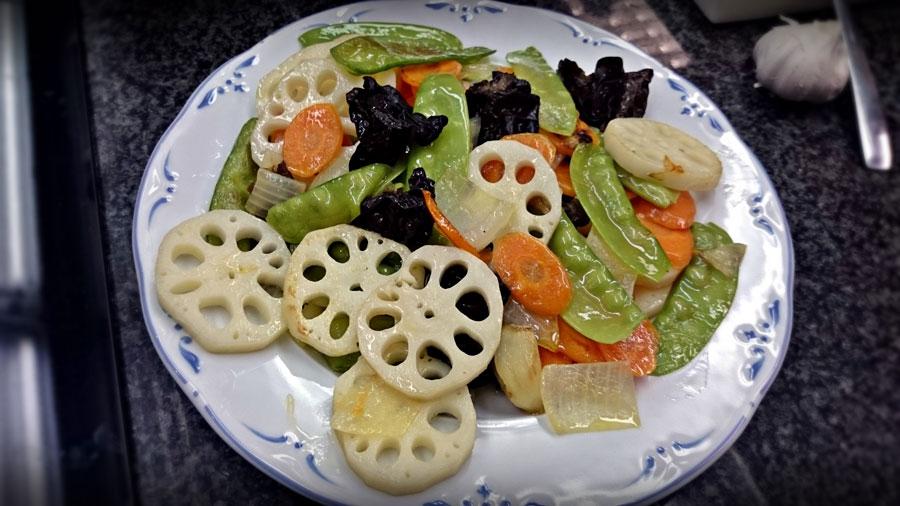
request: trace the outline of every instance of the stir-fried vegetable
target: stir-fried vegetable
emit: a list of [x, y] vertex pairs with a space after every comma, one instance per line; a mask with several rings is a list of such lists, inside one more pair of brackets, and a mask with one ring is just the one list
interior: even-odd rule
[[514, 405], [528, 412], [541, 412], [543, 408], [541, 397], [541, 362], [536, 339], [531, 328], [512, 325], [502, 325], [500, 342], [493, 359], [494, 371], [503, 391]]
[[643, 287], [641, 286], [635, 287], [633, 295], [634, 302], [648, 318], [653, 318], [661, 311], [671, 289], [671, 284], [657, 288]]
[[640, 222], [653, 236], [661, 246], [673, 269], [680, 270], [684, 268], [690, 261], [693, 253], [693, 237], [690, 230], [682, 230], [672, 229], [659, 225], [642, 214], [637, 216]]
[[557, 156], [557, 151], [556, 147], [550, 139], [545, 135], [538, 133], [518, 133], [504, 136], [501, 140], [513, 140], [527, 146], [536, 149], [552, 168]]
[[418, 45], [427, 45], [439, 48], [463, 48], [461, 41], [453, 34], [433, 27], [421, 25], [384, 22], [360, 22], [338, 23], [315, 28], [307, 31], [300, 35], [298, 41], [304, 47], [333, 40], [339, 37], [350, 34], [375, 36], [388, 38], [398, 43], [408, 42]]
[[643, 318], [641, 311], [634, 305], [627, 293], [603, 264], [592, 252], [583, 238], [565, 216], [561, 219], [549, 245], [567, 271], [572, 282], [573, 294], [572, 301], [561, 316], [571, 326], [590, 339], [605, 343], [613, 343], [627, 338]]
[[574, 362], [561, 352], [554, 352], [539, 346], [539, 352], [541, 363], [543, 367], [554, 364], [572, 364]]
[[430, 144], [438, 137], [448, 120], [446, 116], [435, 116], [427, 117], [413, 111], [396, 89], [390, 86], [380, 86], [372, 77], [365, 77], [363, 87], [353, 89], [346, 95], [350, 118], [356, 127], [359, 144], [350, 161], [351, 170], [374, 163], [394, 164], [414, 145], [424, 146]]
[[332, 104], [320, 103], [307, 107], [299, 112], [284, 131], [283, 158], [288, 170], [296, 180], [306, 180], [313, 177], [327, 167], [340, 153], [343, 137], [343, 129], [340, 117], [336, 109]]
[[339, 177], [272, 207], [267, 216], [267, 222], [289, 243], [298, 244], [308, 232], [340, 224], [348, 223], [360, 213], [359, 207], [363, 200], [377, 189], [392, 170], [391, 166], [380, 164], [374, 164]]
[[665, 208], [674, 204], [680, 195], [679, 191], [670, 189], [659, 183], [651, 180], [638, 178], [616, 165], [617, 174], [624, 187], [631, 191], [645, 200], [660, 208]]
[[600, 146], [582, 144], [574, 151], [570, 168], [573, 184], [579, 199], [591, 220], [593, 227], [623, 263], [635, 272], [654, 280], [660, 279], [670, 268], [670, 263], [658, 242], [638, 220], [616, 174], [612, 159]]
[[630, 296], [632, 295], [637, 277], [634, 271], [624, 265], [593, 227], [586, 237], [586, 242], [592, 251], [609, 270], [614, 277]]
[[470, 117], [480, 117], [480, 128], [476, 144], [499, 139], [507, 135], [525, 132], [539, 132], [539, 114], [540, 98], [532, 93], [531, 86], [527, 81], [517, 78], [511, 74], [493, 71], [491, 81], [483, 81], [473, 84], [466, 92]]
[[372, 36], [358, 36], [350, 39], [332, 48], [330, 52], [333, 58], [352, 73], [358, 75], [372, 74], [397, 67], [418, 64], [433, 63], [446, 60], [456, 60], [462, 63], [474, 62], [492, 54], [495, 50], [483, 47], [456, 48], [452, 47], [440, 47], [433, 44], [408, 41], [398, 41], [390, 37]]
[[657, 355], [659, 347], [659, 333], [649, 320], [644, 320], [632, 333], [627, 339], [613, 344], [597, 344], [603, 356], [605, 361], [621, 361], [629, 363], [633, 376], [645, 376], [651, 374], [656, 367]]
[[409, 191], [397, 189], [380, 193], [376, 192], [371, 196], [365, 198], [360, 207], [360, 214], [351, 222], [354, 226], [377, 233], [388, 238], [401, 243], [414, 250], [426, 244], [432, 232], [433, 221], [426, 207], [424, 195], [434, 191], [434, 182], [426, 176], [422, 168], [415, 169], [409, 179]]
[[565, 59], [560, 61], [557, 70], [565, 86], [569, 90], [581, 116], [587, 123], [602, 130], [606, 129], [607, 123], [614, 118], [631, 117], [642, 117], [645, 111], [649, 92], [649, 85], [653, 75], [652, 69], [644, 69], [634, 72], [625, 72], [622, 59], [618, 57], [605, 57], [597, 61], [594, 74], [587, 76], [575, 62]]
[[430, 117], [439, 116], [446, 117], [448, 121], [437, 138], [430, 144], [414, 147], [410, 153], [408, 163], [408, 175], [417, 167], [424, 168], [429, 177], [438, 182], [447, 169], [463, 175], [467, 172], [469, 152], [471, 152], [468, 111], [464, 89], [456, 78], [448, 74], [438, 74], [429, 76], [422, 82], [416, 97], [414, 112]]
[[[695, 255], [674, 287], [661, 312], [653, 321], [660, 334], [660, 346], [654, 375], [664, 375], [679, 369], [691, 361], [706, 345], [728, 312], [736, 291], [738, 280], [737, 272], [731, 277], [713, 267], [699, 255]], [[731, 238], [718, 227], [696, 223], [692, 228], [697, 239], [696, 246], [701, 252], [732, 244]], [[740, 249], [729, 249], [734, 257], [732, 263], [740, 263]]]
[[527, 80], [531, 85], [534, 93], [538, 95], [541, 100], [539, 117], [540, 127], [551, 132], [568, 136], [574, 132], [579, 113], [571, 96], [560, 78], [547, 63], [540, 52], [535, 47], [529, 47], [523, 50], [511, 52], [506, 57], [517, 77]]
[[572, 287], [566, 271], [556, 256], [540, 241], [529, 235], [521, 233], [512, 233], [503, 236], [495, 241], [491, 261], [491, 266], [501, 280], [509, 288], [512, 297], [530, 311], [545, 316], [553, 316], [562, 312], [572, 299]]
[[258, 168], [252, 158], [250, 150], [250, 139], [257, 122], [257, 118], [251, 118], [242, 127], [224, 164], [212, 196], [209, 209], [243, 209], [250, 194], [250, 186], [254, 183]]
[[627, 362], [603, 362], [587, 364], [549, 365], [544, 367], [542, 374], [541, 395], [545, 410], [552, 427], [558, 433], [566, 433], [609, 430], [636, 427], [640, 425], [633, 378]]
[[452, 60], [446, 60], [438, 62], [425, 64], [410, 65], [398, 68], [397, 73], [398, 83], [403, 83], [408, 86], [414, 97], [416, 97], [420, 87], [427, 77], [434, 75], [443, 74], [451, 75], [458, 81], [462, 70], [462, 66], [458, 61]]
[[424, 190], [423, 197], [426, 207], [432, 218], [436, 230], [454, 246], [476, 256], [480, 256], [479, 251], [470, 243], [466, 239], [462, 234], [439, 209], [430, 192]]
[[737, 275], [741, 261], [746, 251], [746, 246], [742, 244], [724, 244], [715, 248], [701, 251], [698, 252], [699, 256], [717, 270], [729, 277], [734, 277]]
[[245, 204], [245, 211], [264, 219], [271, 207], [300, 193], [306, 189], [305, 184], [290, 177], [283, 176], [275, 172], [263, 169], [257, 171], [257, 176], [251, 193]]
[[356, 363], [360, 356], [359, 351], [351, 354], [334, 357], [322, 354], [322, 356], [330, 369], [339, 374], [342, 374], [351, 368]]
[[675, 202], [668, 207], [662, 208], [656, 206], [642, 199], [633, 202], [634, 210], [636, 215], [645, 217], [659, 225], [670, 229], [679, 230], [689, 229], [693, 223], [696, 212], [696, 208], [693, 198], [689, 192], [681, 192]]
[[530, 328], [533, 332], [537, 339], [537, 344], [541, 347], [553, 351], [558, 350], [559, 338], [559, 330], [558, 319], [555, 315], [550, 317], [538, 315], [527, 310], [518, 302], [511, 298], [505, 305], [503, 319], [504, 324], [513, 325]]
[[559, 342], [558, 351], [565, 355], [574, 362], [579, 363], [589, 363], [606, 361], [599, 347], [600, 343], [592, 340], [582, 335], [561, 318], [558, 320], [559, 330]]

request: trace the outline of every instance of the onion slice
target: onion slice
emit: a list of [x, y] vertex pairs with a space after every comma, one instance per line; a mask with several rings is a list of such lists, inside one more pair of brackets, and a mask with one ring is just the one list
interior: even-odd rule
[[600, 362], [594, 363], [555, 365], [548, 365], [542, 370], [541, 395], [546, 413], [554, 430], [559, 434], [609, 430], [638, 427], [640, 423], [632, 373], [627, 362]]

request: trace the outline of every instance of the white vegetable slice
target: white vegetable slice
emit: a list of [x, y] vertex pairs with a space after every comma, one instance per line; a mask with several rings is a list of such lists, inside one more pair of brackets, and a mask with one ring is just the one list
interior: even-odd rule
[[[470, 153], [467, 177], [478, 191], [456, 199], [453, 192], [437, 192], [437, 203], [448, 218], [477, 249], [482, 249], [499, 236], [512, 232], [530, 233], [544, 243], [548, 243], [561, 217], [561, 194], [555, 174], [538, 151], [516, 141], [501, 140], [485, 142]], [[481, 167], [489, 161], [501, 161], [504, 166], [503, 175], [497, 182], [488, 181], [482, 176]], [[511, 216], [493, 212], [477, 214], [480, 207], [490, 210], [498, 206], [512, 208]], [[484, 201], [477, 206], [458, 203], [477, 197]], [[468, 216], [458, 216], [463, 213], [459, 209], [468, 210]], [[534, 175], [529, 178], [526, 174], [532, 170]], [[478, 220], [470, 219], [478, 215]]]
[[530, 328], [535, 336], [538, 345], [551, 351], [557, 351], [559, 344], [559, 334], [558, 319], [556, 316], [548, 317], [535, 314], [530, 312], [514, 299], [511, 296], [504, 308], [503, 323], [504, 326], [511, 325]]
[[621, 167], [635, 176], [658, 181], [668, 187], [678, 190], [703, 191], [712, 190], [717, 185], [722, 172], [721, 162], [714, 152], [698, 140], [679, 129], [666, 124], [643, 118], [616, 118], [609, 123], [603, 135], [604, 145], [607, 151]]
[[310, 189], [341, 176], [349, 172], [349, 162], [357, 147], [358, 143], [351, 146], [343, 147], [340, 153], [331, 163], [331, 164], [318, 174], [315, 177], [310, 184]]
[[246, 352], [262, 349], [284, 333], [285, 327], [281, 315], [281, 300], [284, 275], [290, 255], [282, 238], [266, 223], [243, 211], [229, 210], [215, 210], [185, 221], [174, 228], [164, 237], [159, 249], [156, 266], [156, 286], [160, 305], [205, 349], [211, 352]]
[[634, 301], [644, 314], [646, 318], [653, 318], [661, 311], [664, 305], [672, 286], [673, 285], [669, 284], [658, 288], [636, 287], [634, 291]]
[[532, 413], [541, 412], [543, 408], [541, 397], [541, 365], [537, 342], [537, 337], [531, 327], [514, 325], [503, 325], [500, 344], [494, 356], [494, 368], [495, 374], [504, 392], [513, 404], [519, 408]]
[[[333, 420], [342, 419], [342, 426], [354, 428], [357, 433], [348, 433], [333, 427], [346, 459], [351, 468], [365, 483], [374, 488], [393, 495], [403, 495], [421, 491], [455, 474], [473, 451], [476, 431], [476, 415], [468, 389], [463, 386], [430, 401], [418, 401], [400, 396], [409, 404], [400, 408], [400, 413], [387, 412], [398, 409], [398, 394], [383, 382], [365, 360], [359, 360], [355, 366], [338, 378], [334, 391]], [[344, 411], [353, 405], [345, 401], [346, 396], [360, 400], [360, 395], [365, 396], [362, 402], [377, 413], [373, 417], [363, 410], [348, 414]], [[359, 423], [352, 421], [357, 417], [364, 417]], [[386, 403], [382, 399], [394, 399]]]
[[338, 225], [309, 233], [293, 252], [284, 285], [284, 318], [293, 337], [326, 355], [339, 356], [358, 351], [356, 322], [359, 308], [377, 287], [394, 279], [398, 271], [387, 274], [379, 272], [379, 265], [392, 261], [403, 263], [409, 254], [408, 247], [377, 234], [349, 225]]
[[255, 216], [265, 219], [269, 209], [273, 206], [303, 192], [306, 188], [306, 184], [304, 183], [268, 170], [258, 170], [253, 189], [246, 202], [245, 209]]
[[586, 238], [586, 242], [591, 250], [609, 270], [618, 283], [625, 289], [629, 296], [633, 294], [635, 285], [637, 278], [637, 274], [624, 264], [615, 254], [602, 238], [597, 234], [596, 229], [592, 227]]
[[542, 371], [541, 392], [544, 407], [553, 428], [558, 433], [587, 432], [636, 427], [640, 425], [634, 387], [634, 381], [628, 362], [601, 362], [595, 363], [556, 365], [546, 365]]
[[251, 137], [251, 154], [255, 162], [262, 168], [270, 169], [282, 162], [283, 139], [272, 143], [268, 138], [276, 131], [286, 129], [297, 114], [302, 110], [314, 104], [327, 103], [334, 105], [341, 117], [345, 135], [355, 136], [355, 128], [349, 117], [346, 93], [353, 88], [362, 86], [362, 77], [352, 75], [346, 72], [330, 58], [324, 58], [303, 60], [285, 74], [283, 78], [274, 88], [271, 99], [258, 112], [258, 120]]
[[[433, 399], [465, 385], [486, 369], [499, 344], [503, 307], [496, 278], [487, 266], [476, 257], [456, 248], [441, 246], [424, 246], [409, 256], [396, 282], [382, 286], [360, 308], [357, 322], [360, 352], [378, 374], [391, 386], [414, 398]], [[422, 367], [429, 357], [447, 362], [450, 370], [444, 375], [432, 375]], [[475, 312], [466, 308], [477, 307]]]

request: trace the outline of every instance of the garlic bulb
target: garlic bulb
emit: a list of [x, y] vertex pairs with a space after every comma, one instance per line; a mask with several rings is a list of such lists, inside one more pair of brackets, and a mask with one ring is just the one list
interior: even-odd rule
[[789, 24], [773, 28], [756, 42], [753, 55], [756, 65], [756, 76], [759, 83], [779, 96], [789, 100], [819, 103], [833, 99], [843, 90], [848, 80], [849, 73], [846, 52], [840, 32], [840, 27], [836, 21], [816, 22], [801, 24], [786, 19]]

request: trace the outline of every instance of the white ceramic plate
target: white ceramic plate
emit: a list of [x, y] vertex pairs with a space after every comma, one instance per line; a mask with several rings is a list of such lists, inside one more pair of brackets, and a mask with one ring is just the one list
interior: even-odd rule
[[[319, 13], [285, 27], [221, 66], [199, 86], [157, 145], [147, 165], [136, 203], [133, 227], [133, 248], [145, 320], [154, 346], [173, 377], [217, 433], [244, 458], [291, 489], [323, 502], [361, 504], [536, 504], [648, 502], [663, 497], [702, 472], [736, 440], [780, 368], [790, 337], [793, 278], [792, 244], [782, 207], [762, 165], [741, 141], [719, 109], [694, 86], [631, 45], [609, 33], [566, 16], [541, 10], [496, 3], [378, 1], [355, 4]], [[328, 427], [334, 374], [285, 337], [261, 352], [237, 355], [211, 355], [199, 347], [159, 308], [153, 283], [156, 251], [164, 234], [178, 223], [205, 211], [221, 167], [243, 122], [254, 114], [254, 89], [259, 78], [298, 48], [297, 35], [320, 24], [357, 20], [401, 21], [437, 26], [457, 34], [466, 44], [495, 47], [500, 58], [509, 51], [535, 44], [551, 63], [567, 56], [589, 70], [600, 56], [621, 56], [628, 71], [648, 67], [655, 71], [646, 116], [675, 125], [705, 142], [720, 155], [724, 165], [723, 178], [717, 190], [697, 197], [698, 220], [716, 222], [747, 247], [735, 304], [707, 347], [692, 363], [674, 374], [637, 380], [637, 393], [642, 424], [640, 429], [562, 436], [552, 434], [545, 417], [526, 416], [515, 409], [495, 387], [480, 387], [473, 392], [478, 412], [478, 433], [473, 454], [457, 475], [421, 493], [397, 499], [369, 488], [349, 469]]]

